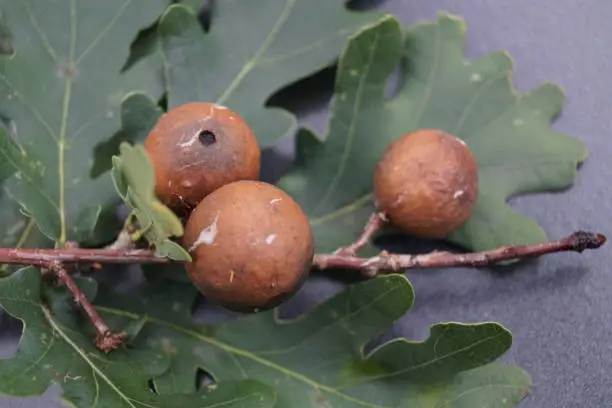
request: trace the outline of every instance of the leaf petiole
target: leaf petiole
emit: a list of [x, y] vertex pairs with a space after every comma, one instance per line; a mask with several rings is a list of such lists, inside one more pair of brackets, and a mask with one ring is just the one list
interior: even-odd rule
[[83, 309], [92, 323], [96, 332], [96, 336], [94, 342], [98, 349], [106, 353], [117, 349], [123, 342], [127, 336], [125, 331], [114, 333], [106, 324], [99, 315], [84, 293], [78, 287], [61, 262], [56, 260], [47, 263], [46, 268], [52, 273], [60, 279], [72, 294], [76, 303]]
[[132, 242], [137, 242], [141, 240], [150, 229], [151, 227], [151, 225], [147, 226], [149, 227], [142, 228], [130, 234], [130, 235]]
[[371, 214], [361, 234], [355, 242], [348, 246], [337, 249], [334, 253], [336, 255], [347, 255], [352, 256], [356, 255], [358, 251], [369, 244], [371, 240], [384, 226], [388, 221], [384, 213], [377, 212], [372, 214]]
[[361, 271], [367, 277], [373, 277], [381, 273], [389, 272], [394, 273], [404, 269], [456, 267], [468, 266], [472, 267], [487, 266], [500, 262], [518, 259], [531, 258], [558, 252], [567, 252], [571, 251], [580, 253], [588, 249], [596, 249], [604, 245], [608, 238], [602, 234], [583, 231], [578, 231], [561, 239], [540, 244], [516, 246], [505, 246], [492, 250], [461, 254], [439, 251], [435, 251], [428, 254], [419, 255], [401, 254], [391, 254], [384, 251], [377, 256], [369, 258], [362, 258], [349, 254], [338, 253], [328, 254], [315, 254], [314, 264], [318, 269], [337, 268], [353, 269]]

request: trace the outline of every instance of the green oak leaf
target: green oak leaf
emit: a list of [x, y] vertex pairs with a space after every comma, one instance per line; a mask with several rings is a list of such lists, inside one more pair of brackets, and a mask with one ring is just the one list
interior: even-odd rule
[[[353, 240], [361, 231], [369, 215], [373, 211], [372, 178], [377, 162], [389, 144], [401, 135], [420, 128], [438, 128], [454, 134], [466, 142], [476, 157], [479, 169], [479, 197], [471, 219], [461, 228], [447, 237], [448, 241], [469, 250], [483, 250], [511, 244], [533, 244], [546, 240], [546, 234], [537, 223], [518, 213], [507, 204], [508, 198], [516, 195], [564, 188], [573, 184], [578, 163], [586, 157], [585, 147], [579, 141], [549, 129], [550, 122], [563, 105], [564, 96], [559, 87], [547, 83], [529, 93], [519, 94], [511, 85], [512, 63], [506, 52], [495, 52], [472, 62], [467, 61], [463, 52], [465, 29], [463, 21], [456, 16], [440, 13], [437, 20], [416, 24], [403, 33], [399, 23], [394, 17], [388, 17], [352, 36], [340, 59], [333, 98], [329, 132], [324, 141], [305, 128], [297, 138], [297, 166], [277, 183], [295, 198], [311, 218], [318, 251], [329, 252]], [[390, 75], [401, 62], [403, 68], [400, 89], [391, 99], [384, 94]], [[364, 253], [378, 252], [371, 246]]]
[[[93, 178], [97, 178], [112, 167], [111, 159], [114, 154], [118, 153], [120, 143], [124, 141], [135, 143], [144, 140], [163, 112], [156, 102], [141, 95], [134, 95], [139, 97], [126, 100], [122, 106], [123, 127], [109, 139], [101, 142], [94, 147], [94, 161], [90, 173]], [[140, 31], [132, 43], [129, 56], [123, 69], [128, 71], [137, 65], [152, 67], [158, 71], [160, 76], [163, 76], [163, 59], [159, 50], [160, 42], [157, 33], [157, 20], [154, 24]], [[185, 0], [179, 1], [175, 0], [171, 3], [180, 3], [190, 8], [196, 13], [204, 4], [202, 0]]]
[[[142, 63], [142, 60], [146, 59], [149, 65], [156, 66], [159, 71], [163, 73], [163, 61], [161, 53], [159, 50], [160, 42], [157, 34], [158, 20], [155, 23], [140, 31], [132, 43], [129, 57], [123, 69], [128, 71], [135, 63]], [[195, 13], [199, 13], [206, 5], [210, 1], [202, 0], [169, 0], [167, 4], [179, 3], [187, 7]]]
[[183, 235], [183, 225], [177, 216], [155, 196], [155, 183], [153, 165], [142, 145], [133, 146], [124, 141], [119, 147], [120, 155], [113, 157], [112, 176], [117, 192], [132, 211], [148, 242], [153, 245], [158, 256], [187, 261], [191, 260], [190, 254], [178, 244], [170, 240], [171, 237], [179, 237]]
[[[4, 221], [3, 225], [4, 229], [1, 238], [0, 246], [5, 247], [23, 247], [29, 244], [44, 244], [48, 245], [53, 242], [50, 242], [36, 230], [35, 224], [11, 198], [5, 190], [0, 188], [0, 220]], [[15, 169], [10, 158], [14, 158], [20, 165], [26, 165], [26, 161], [23, 159], [25, 152], [9, 137], [10, 129], [4, 126], [0, 126], [0, 157], [0, 184], [15, 174]], [[9, 269], [9, 265], [1, 265], [0, 268], [3, 272]]]
[[[11, 219], [14, 223], [2, 226], [5, 228], [2, 236], [1, 247], [19, 248], [32, 246], [27, 245], [28, 241], [37, 242], [45, 238], [39, 234], [35, 234], [32, 230], [35, 229], [35, 224], [31, 219], [21, 213], [19, 208], [13, 204], [13, 202], [0, 190], [0, 219]], [[47, 246], [53, 243], [47, 240]]]
[[[0, 56], [0, 115], [5, 119], [12, 134], [0, 133], [0, 155], [4, 166], [10, 164], [14, 174], [3, 184], [7, 193], [18, 202], [24, 215], [34, 219], [39, 230], [50, 239], [61, 244], [67, 240], [94, 236], [91, 226], [96, 224], [92, 217], [118, 201], [109, 174], [94, 180], [87, 176], [92, 162], [92, 149], [95, 144], [119, 131], [121, 127], [121, 105], [130, 94], [140, 92], [158, 99], [165, 90], [158, 66], [147, 60], [138, 61], [128, 72], [120, 72], [130, 53], [129, 41], [144, 27], [156, 21], [168, 4], [168, 0], [108, 0], [101, 3], [95, 0], [66, 0], [47, 2], [0, 0], [3, 23], [10, 35], [13, 54]], [[4, 225], [12, 225], [21, 219], [6, 218], [0, 221]]]
[[5, 14], [0, 9], [0, 55], [9, 55], [14, 52], [12, 36], [6, 25], [5, 20]]
[[[9, 248], [37, 248], [52, 247], [53, 243], [37, 229], [34, 221], [29, 217], [25, 215], [19, 207], [8, 195], [4, 190], [0, 189], [0, 220], [4, 220], [2, 225], [4, 229], [1, 235], [0, 247]], [[18, 269], [21, 266], [6, 264], [0, 264], [0, 275], [9, 274]]]
[[270, 96], [287, 85], [313, 74], [334, 62], [350, 34], [381, 17], [380, 12], [357, 12], [348, 10], [344, 0], [233, 0], [215, 2], [210, 32], [205, 33], [192, 9], [185, 5], [177, 4], [169, 7], [162, 17], [158, 27], [158, 38], [164, 59], [169, 108], [193, 101], [208, 101], [227, 106], [244, 118], [253, 130], [263, 148], [272, 147], [280, 138], [295, 133], [296, 118], [286, 110], [264, 106]]
[[122, 129], [109, 139], [97, 144], [94, 149], [94, 162], [90, 173], [91, 177], [96, 178], [112, 168], [112, 156], [116, 155], [122, 142], [137, 143], [145, 140], [149, 132], [154, 126], [163, 113], [162, 109], [151, 99], [145, 95], [141, 94], [133, 94], [128, 97], [121, 106]]
[[[0, 302], [5, 310], [13, 316], [27, 322], [16, 353], [12, 358], [2, 360], [0, 367], [0, 393], [17, 397], [40, 395], [53, 383], [59, 385], [63, 391], [62, 398], [75, 407], [106, 407], [110, 408], [161, 407], [173, 408], [178, 406], [195, 407], [266, 408], [275, 406], [276, 394], [272, 388], [254, 380], [221, 382], [188, 394], [172, 394], [160, 395], [150, 390], [149, 380], [167, 370], [170, 361], [167, 355], [158, 349], [121, 348], [111, 353], [105, 354], [94, 348], [90, 322], [75, 314], [75, 303], [64, 293], [50, 293], [43, 297], [41, 275], [37, 269], [29, 266], [0, 281]], [[95, 295], [96, 287], [95, 280], [80, 281], [81, 288], [91, 299]]]
[[[518, 367], [494, 363], [476, 369], [460, 373], [451, 380], [437, 384], [427, 384], [419, 387], [419, 392], [410, 395], [401, 402], [401, 407], [435, 407], [456, 408], [471, 407], [504, 408], [513, 407], [529, 394], [520, 394], [527, 389], [528, 382], [525, 376]], [[512, 384], [512, 378], [522, 378], [526, 379]]]
[[409, 310], [414, 300], [412, 285], [402, 275], [388, 275], [349, 286], [342, 292], [318, 305], [306, 314], [293, 319], [279, 319], [278, 309], [238, 317], [217, 325], [194, 324], [191, 312], [197, 293], [193, 285], [165, 279], [148, 281], [127, 296], [100, 289], [96, 308], [113, 327], [128, 326], [134, 322], [144, 321], [141, 331], [133, 342], [134, 347], [141, 349], [151, 348], [163, 351], [172, 357], [171, 368], [153, 381], [160, 394], [193, 392], [197, 369], [203, 369], [216, 381], [233, 381], [245, 378], [251, 378], [277, 388], [277, 408], [326, 407], [424, 407], [446, 402], [455, 407], [475, 407], [474, 401], [496, 401], [498, 407], [515, 406], [531, 389], [531, 379], [521, 368], [493, 363], [507, 351], [512, 342], [511, 333], [496, 323], [471, 324], [443, 323], [432, 326], [428, 338], [417, 342], [400, 338], [389, 341], [366, 353], [364, 347]]

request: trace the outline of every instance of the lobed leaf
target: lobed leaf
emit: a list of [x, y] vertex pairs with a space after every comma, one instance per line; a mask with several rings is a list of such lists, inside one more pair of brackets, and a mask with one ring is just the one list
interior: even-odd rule
[[168, 8], [159, 22], [158, 37], [164, 60], [169, 108], [193, 101], [209, 101], [230, 107], [247, 121], [263, 147], [271, 147], [282, 137], [292, 135], [296, 127], [296, 118], [286, 110], [264, 106], [271, 95], [287, 85], [312, 74], [333, 63], [349, 36], [365, 24], [371, 23], [382, 15], [377, 12], [354, 12], [346, 9], [345, 0], [232, 0], [214, 3], [211, 27], [205, 34], [192, 9], [185, 5], [176, 4]]
[[[0, 393], [20, 397], [42, 394], [53, 382], [63, 389], [62, 397], [75, 407], [101, 407], [116, 408], [189, 406], [194, 407], [216, 407], [221, 405], [233, 408], [273, 408], [276, 398], [274, 389], [253, 380], [220, 382], [189, 394], [173, 394], [159, 395], [149, 388], [149, 379], [165, 372], [170, 362], [166, 354], [157, 349], [122, 348], [108, 354], [101, 353], [92, 345], [93, 333], [85, 326], [91, 323], [76, 315], [74, 302], [62, 292], [42, 294], [41, 272], [29, 266], [0, 281], [0, 303], [7, 312], [27, 323], [16, 354], [12, 358], [3, 360], [0, 366]], [[90, 298], [94, 298], [97, 287], [94, 280], [81, 280], [80, 285]]]
[[[411, 130], [424, 126], [446, 129], [464, 139], [476, 154], [481, 172], [481, 194], [473, 220], [447, 239], [470, 249], [485, 249], [505, 244], [539, 242], [546, 236], [537, 224], [513, 211], [505, 202], [511, 195], [569, 186], [586, 151], [577, 141], [549, 130], [549, 122], [563, 104], [559, 89], [549, 85], [521, 96], [510, 85], [511, 63], [504, 53], [495, 53], [469, 64], [462, 55], [463, 25], [458, 18], [441, 13], [436, 22], [421, 23], [403, 34], [397, 20], [372, 13], [349, 13], [341, 0], [261, 0], [230, 0], [216, 3], [212, 29], [205, 34], [188, 7], [173, 4], [161, 18], [151, 52], [162, 46], [170, 107], [192, 100], [206, 100], [228, 105], [250, 123], [265, 148], [295, 128], [295, 118], [284, 110], [264, 106], [268, 97], [280, 88], [328, 65], [350, 35], [338, 69], [330, 131], [324, 142], [306, 128], [299, 134], [297, 167], [278, 183], [298, 200], [311, 218], [318, 250], [329, 251], [354, 239], [371, 211], [371, 176], [377, 160], [390, 141]], [[149, 406], [312, 407], [515, 406], [531, 389], [531, 378], [520, 368], [494, 363], [511, 347], [511, 334], [497, 323], [432, 325], [428, 339], [419, 342], [396, 338], [366, 353], [368, 343], [411, 309], [414, 296], [410, 283], [401, 275], [390, 275], [354, 285], [297, 319], [281, 320], [275, 311], [249, 315], [215, 326], [194, 324], [190, 311], [197, 292], [191, 283], [167, 280], [149, 282], [125, 296], [103, 290], [97, 298], [98, 308], [112, 327], [129, 329], [131, 347], [103, 356], [93, 346], [89, 323], [76, 314], [72, 302], [57, 288], [43, 294], [39, 271], [29, 267], [0, 282], [0, 303], [10, 313], [27, 322], [17, 354], [0, 365], [0, 392], [17, 396], [40, 394], [54, 381], [63, 386], [65, 398], [76, 406]], [[22, 209], [3, 208], [1, 221], [17, 232], [4, 238], [24, 242], [34, 223], [21, 222], [31, 217], [47, 238], [60, 243], [68, 239], [88, 240], [100, 233], [100, 218], [115, 199], [112, 186], [132, 209], [160, 255], [179, 259], [186, 254], [168, 237], [182, 234], [182, 224], [153, 197], [153, 172], [143, 150], [120, 142], [140, 140], [162, 112], [153, 101], [162, 94], [158, 55], [137, 60], [125, 74], [120, 71], [130, 51], [124, 40], [154, 21], [169, 1], [127, 2], [107, 0], [103, 8], [91, 0], [68, 0], [34, 9], [26, 1], [0, 0], [0, 52], [3, 64], [0, 68], [0, 115], [8, 119], [0, 131], [0, 180]], [[401, 88], [392, 99], [383, 97], [387, 80], [399, 63], [406, 65]], [[119, 147], [111, 175], [102, 161], [93, 163], [94, 145], [112, 134], [114, 138], [96, 147], [97, 158]], [[198, 369], [207, 370], [216, 383], [198, 390], [195, 379]], [[92, 299], [98, 289], [92, 280], [79, 281]], [[316, 14], [317, 30], [304, 24]], [[252, 25], [239, 24], [247, 16]]]
[[[33, 231], [35, 226], [33, 221], [23, 214], [19, 207], [4, 190], [0, 190], [0, 219], [5, 222], [2, 237], [1, 246], [8, 247], [21, 247], [28, 244], [34, 244], [39, 243], [43, 246], [50, 243], [39, 233]], [[6, 126], [0, 126], [0, 155], [2, 158], [0, 161], [0, 184], [15, 174], [15, 164], [22, 166], [26, 166], [25, 151], [9, 137], [10, 132], [10, 128]], [[8, 269], [8, 265], [2, 265], [0, 268], [4, 270]]]
[[[16, 200], [27, 217], [31, 217], [45, 236], [61, 244], [67, 240], [94, 236], [92, 215], [117, 202], [109, 175], [93, 179], [87, 176], [92, 163], [92, 148], [100, 140], [116, 133], [121, 127], [120, 109], [128, 94], [140, 92], [158, 99], [164, 90], [158, 67], [145, 59], [124, 73], [120, 71], [128, 57], [130, 49], [127, 39], [134, 38], [140, 29], [153, 23], [167, 6], [168, 0], [108, 0], [101, 3], [94, 0], [63, 0], [59, 2], [40, 2], [0, 0], [3, 25], [10, 35], [12, 54], [0, 56], [0, 115], [5, 118], [12, 133], [0, 132], [0, 154], [3, 158], [3, 169], [10, 163], [12, 175], [4, 184], [6, 191]], [[21, 217], [2, 219], [3, 225], [12, 225], [21, 221]]]
[[457, 408], [478, 401], [506, 401], [498, 407], [513, 406], [529, 392], [531, 383], [530, 377], [519, 368], [489, 364], [505, 354], [511, 344], [511, 335], [506, 329], [495, 323], [472, 324], [444, 323], [432, 326], [429, 338], [419, 342], [398, 339], [382, 344], [370, 352], [363, 351], [372, 339], [404, 315], [412, 305], [414, 296], [411, 284], [402, 275], [388, 275], [351, 286], [298, 318], [280, 320], [276, 310], [239, 317], [215, 326], [194, 324], [190, 311], [197, 292], [192, 285], [160, 278], [147, 283], [128, 296], [102, 291], [97, 299], [99, 312], [116, 326], [145, 321], [142, 330], [133, 342], [136, 348], [160, 350], [172, 357], [170, 369], [153, 380], [160, 394], [193, 392], [196, 373], [201, 367], [216, 381], [233, 381], [248, 377], [277, 388], [277, 407], [402, 407], [427, 406], [422, 401], [455, 401]]
[[125, 100], [121, 107], [122, 128], [109, 139], [99, 143], [94, 148], [94, 162], [90, 171], [90, 175], [93, 179], [99, 177], [112, 168], [112, 157], [120, 152], [119, 146], [125, 142], [132, 144], [144, 141], [161, 116], [163, 112], [156, 102], [147, 96], [142, 94], [131, 94]]
[[174, 242], [169, 238], [183, 235], [183, 225], [177, 216], [155, 196], [155, 182], [153, 166], [151, 161], [143, 146], [132, 146], [125, 142], [120, 145], [120, 156], [113, 156], [113, 164], [112, 175], [116, 190], [125, 203], [132, 209], [132, 213], [138, 221], [139, 226], [144, 232], [144, 236], [154, 247], [158, 256], [187, 261], [191, 260], [189, 253], [178, 244]]
[[[507, 53], [495, 52], [470, 63], [463, 55], [465, 28], [462, 19], [441, 12], [436, 20], [416, 24], [404, 33], [395, 17], [386, 17], [352, 36], [340, 59], [333, 98], [329, 132], [324, 141], [305, 128], [298, 136], [296, 167], [278, 182], [279, 186], [296, 198], [310, 217], [319, 251], [330, 252], [356, 238], [373, 209], [372, 180], [375, 167], [387, 146], [399, 136], [420, 128], [438, 128], [454, 134], [465, 141], [476, 157], [479, 169], [479, 197], [472, 217], [462, 228], [446, 237], [448, 241], [472, 251], [484, 250], [510, 244], [534, 244], [546, 240], [546, 234], [536, 222], [514, 211], [506, 201], [515, 195], [566, 188], [574, 182], [577, 166], [586, 156], [585, 147], [579, 141], [549, 129], [550, 122], [563, 105], [563, 93], [558, 86], [546, 84], [526, 94], [518, 94], [511, 85], [512, 63]], [[390, 99], [384, 95], [390, 75], [401, 64], [403, 68], [399, 89]], [[369, 253], [377, 251], [370, 246]]]

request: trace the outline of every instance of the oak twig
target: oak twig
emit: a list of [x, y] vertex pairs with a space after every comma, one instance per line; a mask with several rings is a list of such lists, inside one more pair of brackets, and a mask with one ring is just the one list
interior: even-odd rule
[[370, 241], [379, 230], [385, 225], [388, 220], [384, 213], [377, 212], [372, 214], [371, 214], [361, 234], [354, 243], [346, 247], [337, 249], [334, 253], [336, 255], [351, 256], [355, 256], [357, 252], [370, 243]]
[[[466, 266], [483, 266], [514, 259], [536, 257], [557, 252], [581, 252], [587, 249], [598, 249], [608, 240], [603, 234], [591, 232], [579, 231], [561, 239], [534, 245], [506, 246], [491, 250], [479, 252], [458, 254], [439, 251], [421, 255], [390, 254], [384, 251], [377, 256], [369, 258], [346, 255], [339, 250], [331, 254], [315, 254], [313, 265], [319, 269], [336, 268], [390, 270], [418, 268], [432, 268]], [[122, 250], [71, 248], [49, 249], [0, 248], [0, 264], [15, 264], [30, 265], [48, 268], [51, 263], [58, 262], [62, 264], [84, 264], [101, 263], [124, 264], [149, 264], [180, 263], [184, 262], [156, 256], [154, 249], [128, 249]]]
[[[382, 214], [373, 214], [356, 242], [331, 254], [315, 254], [313, 261], [313, 266], [320, 269], [337, 268], [353, 269], [371, 277], [387, 272], [396, 272], [403, 269], [469, 266], [475, 267], [491, 265], [503, 261], [524, 258], [536, 257], [557, 252], [569, 251], [580, 252], [601, 247], [607, 239], [603, 234], [580, 231], [559, 240], [535, 245], [509, 246], [481, 252], [457, 254], [448, 252], [437, 252], [421, 255], [390, 254], [384, 251], [377, 256], [366, 258], [355, 256], [356, 252], [365, 246], [371, 238], [387, 221]], [[46, 269], [63, 282], [72, 294], [76, 302], [87, 314], [96, 330], [95, 344], [97, 348], [106, 353], [117, 349], [123, 342], [127, 336], [125, 332], [114, 333], [103, 321], [85, 295], [77, 286], [65, 266], [79, 264], [92, 265], [108, 263], [120, 264], [185, 263], [157, 256], [153, 249], [120, 249], [124, 245], [120, 245], [99, 249], [86, 249], [73, 245], [68, 245], [64, 248], [47, 249], [0, 248], [0, 264], [16, 264], [31, 265]]]
[[486, 251], [460, 254], [438, 251], [422, 255], [410, 255], [390, 254], [384, 251], [377, 256], [369, 258], [363, 258], [340, 253], [315, 255], [314, 266], [320, 269], [335, 268], [354, 269], [359, 270], [366, 276], [373, 277], [384, 272], [396, 272], [403, 269], [452, 267], [467, 266], [475, 267], [491, 265], [499, 262], [517, 259], [536, 257], [557, 252], [563, 252], [567, 251], [582, 252], [587, 249], [595, 249], [600, 247], [608, 240], [603, 234], [582, 231], [578, 231], [569, 236], [558, 240], [536, 245], [508, 246]]
[[86, 296], [78, 287], [70, 275], [66, 270], [64, 266], [60, 261], [55, 260], [47, 263], [46, 268], [60, 279], [72, 294], [76, 303], [83, 309], [91, 321], [96, 331], [95, 344], [97, 348], [106, 353], [117, 349], [123, 342], [127, 336], [126, 332], [114, 333], [111, 330], [104, 322]]
[[31, 249], [9, 248], [0, 248], [0, 264], [18, 264], [45, 267], [51, 262], [56, 261], [66, 264], [89, 264], [102, 263], [125, 264], [140, 263], [140, 264], [163, 263], [171, 262], [171, 260], [162, 257], [158, 257], [153, 250], [143, 249], [94, 249], [76, 248], [54, 249]]

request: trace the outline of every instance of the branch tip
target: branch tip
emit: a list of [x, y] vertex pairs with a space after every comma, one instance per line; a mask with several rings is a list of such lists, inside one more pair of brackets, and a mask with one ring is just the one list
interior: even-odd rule
[[94, 343], [98, 349], [105, 353], [108, 353], [115, 350], [121, 346], [127, 337], [127, 332], [123, 331], [119, 333], [114, 333], [108, 330], [103, 333], [97, 333]]
[[94, 343], [98, 349], [106, 353], [117, 349], [123, 342], [127, 336], [125, 332], [113, 333], [99, 315], [84, 293], [78, 287], [61, 262], [57, 260], [52, 260], [47, 263], [48, 270], [56, 275], [59, 280], [61, 280], [71, 293], [72, 293], [75, 303], [79, 305], [87, 315], [95, 329], [96, 335]]
[[569, 237], [571, 244], [576, 252], [582, 252], [587, 249], [596, 249], [602, 246], [606, 243], [607, 239], [605, 235], [599, 233], [595, 233], [584, 231], [577, 231]]

